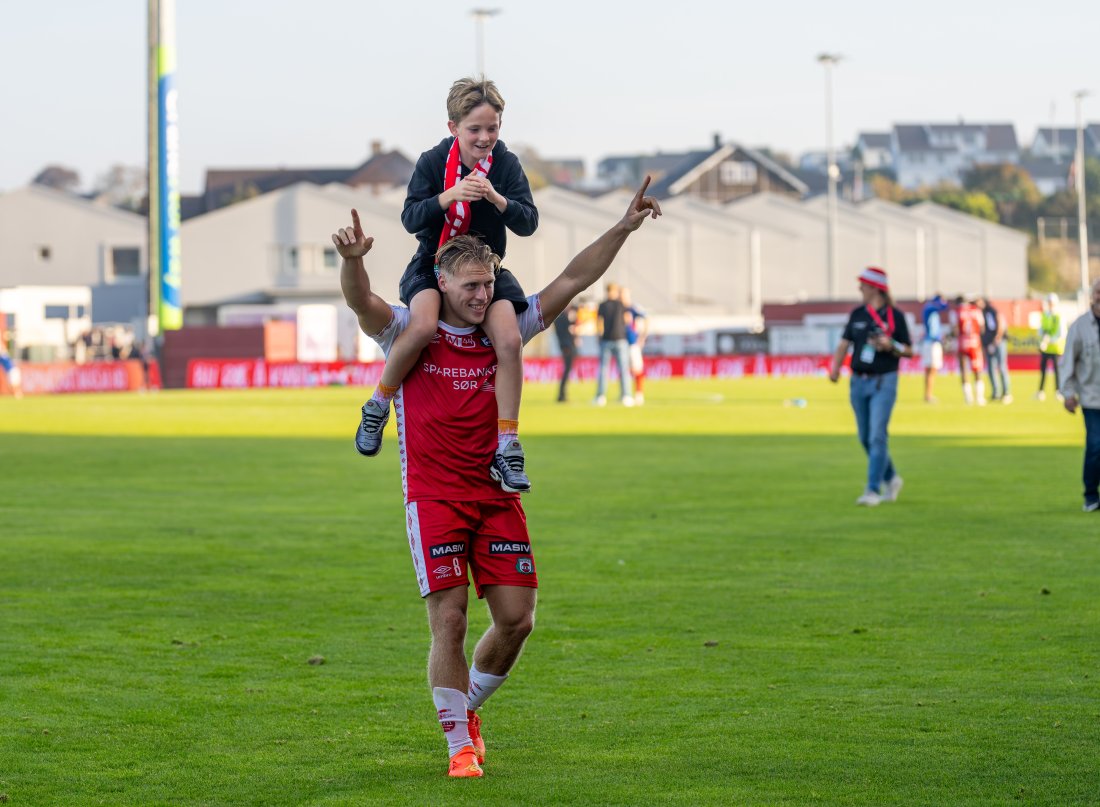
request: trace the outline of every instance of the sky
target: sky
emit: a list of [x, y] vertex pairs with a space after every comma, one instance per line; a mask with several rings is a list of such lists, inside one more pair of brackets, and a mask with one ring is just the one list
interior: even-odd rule
[[[825, 144], [825, 71], [815, 57], [824, 51], [844, 56], [833, 75], [834, 132], [837, 144], [852, 144], [859, 131], [887, 131], [894, 122], [1013, 122], [1022, 146], [1030, 144], [1038, 125], [1074, 125], [1073, 93], [1084, 88], [1098, 93], [1083, 103], [1086, 120], [1100, 121], [1100, 2], [1076, 0], [1041, 5], [980, 0], [925, 0], [919, 4], [861, 0], [618, 2], [559, 0], [550, 3], [495, 0], [500, 13], [484, 23], [484, 65], [506, 99], [501, 136], [508, 145], [533, 147], [541, 156], [584, 158], [591, 168], [604, 156], [707, 148], [715, 138], [797, 154]], [[348, 167], [364, 162], [375, 139], [413, 159], [446, 135], [445, 97], [452, 80], [478, 72], [475, 3], [434, 0], [379, 3], [350, 0], [177, 0], [177, 34], [182, 190], [200, 192], [207, 169], [234, 167]], [[87, 188], [113, 164], [142, 165], [146, 148], [146, 0], [0, 0], [0, 191], [23, 186], [49, 163], [74, 168]]]

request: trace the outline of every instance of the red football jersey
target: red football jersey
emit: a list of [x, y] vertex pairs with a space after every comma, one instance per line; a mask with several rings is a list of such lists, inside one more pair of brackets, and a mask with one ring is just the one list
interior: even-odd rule
[[982, 312], [973, 304], [964, 304], [958, 308], [958, 347], [960, 351], [976, 349], [981, 346], [981, 335], [984, 325]]
[[[488, 473], [497, 444], [497, 407], [495, 393], [496, 354], [491, 342], [480, 328], [459, 328], [440, 322], [436, 334], [400, 387], [394, 401], [399, 440], [403, 487], [406, 502], [425, 500], [471, 501], [517, 497], [516, 493], [504, 492]], [[517, 318], [524, 343], [545, 328], [537, 295], [528, 298], [529, 308]], [[405, 307], [391, 306], [395, 317], [383, 331], [374, 337], [387, 355], [394, 340], [408, 324], [409, 312]]]

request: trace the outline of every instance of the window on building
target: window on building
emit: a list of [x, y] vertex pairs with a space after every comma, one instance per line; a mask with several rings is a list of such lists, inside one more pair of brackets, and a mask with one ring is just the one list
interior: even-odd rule
[[739, 186], [756, 184], [757, 179], [757, 167], [755, 163], [747, 161], [734, 161], [730, 160], [719, 164], [721, 184]]
[[136, 247], [111, 247], [111, 276], [116, 279], [125, 279], [137, 278], [141, 276], [140, 257], [140, 249]]
[[325, 248], [324, 251], [323, 265], [326, 270], [334, 270], [339, 268], [339, 263], [337, 250], [334, 248]]
[[288, 247], [286, 252], [287, 258], [287, 268], [292, 271], [296, 272], [299, 268], [299, 251], [297, 247]]
[[51, 261], [52, 256], [52, 251], [50, 246], [46, 245], [38, 245], [35, 249], [35, 253], [38, 261], [43, 263]]
[[44, 305], [44, 319], [68, 319], [70, 316], [70, 307], [66, 305]]

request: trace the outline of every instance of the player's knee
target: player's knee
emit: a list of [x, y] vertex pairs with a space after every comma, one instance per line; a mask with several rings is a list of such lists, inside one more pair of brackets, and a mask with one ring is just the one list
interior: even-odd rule
[[504, 619], [496, 621], [496, 627], [507, 635], [514, 641], [522, 642], [532, 633], [534, 626], [534, 614], [528, 610], [506, 615]]

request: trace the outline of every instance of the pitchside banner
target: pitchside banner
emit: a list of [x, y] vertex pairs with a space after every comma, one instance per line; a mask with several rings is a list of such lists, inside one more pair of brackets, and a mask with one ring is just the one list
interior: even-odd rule
[[[384, 362], [361, 363], [343, 362], [301, 362], [269, 363], [262, 359], [195, 359], [188, 362], [185, 385], [189, 388], [293, 388], [336, 386], [376, 386], [380, 378]], [[829, 355], [772, 356], [761, 355], [751, 356], [675, 357], [651, 357], [646, 360], [646, 379], [652, 381], [673, 378], [704, 379], [735, 379], [747, 377], [793, 377], [826, 376], [833, 360]], [[557, 357], [524, 359], [524, 382], [556, 382], [560, 377], [562, 363]], [[586, 357], [575, 360], [571, 377], [574, 381], [594, 381], [598, 374], [598, 358]], [[1010, 369], [1037, 370], [1037, 357], [1010, 357]], [[909, 374], [923, 373], [919, 358], [901, 360], [901, 372]], [[953, 374], [958, 368], [956, 356], [946, 356], [941, 376]], [[617, 378], [613, 362], [610, 377]]]
[[156, 52], [158, 123], [157, 148], [157, 219], [159, 256], [159, 271], [157, 315], [161, 331], [181, 329], [183, 322], [180, 288], [182, 272], [181, 265], [179, 165], [178, 98], [175, 82], [176, 61], [175, 40], [175, 0], [160, 0], [156, 3], [158, 18]]

